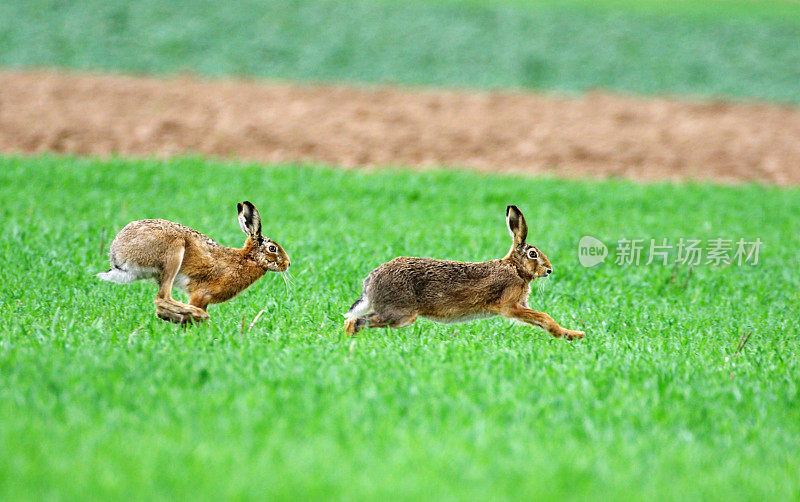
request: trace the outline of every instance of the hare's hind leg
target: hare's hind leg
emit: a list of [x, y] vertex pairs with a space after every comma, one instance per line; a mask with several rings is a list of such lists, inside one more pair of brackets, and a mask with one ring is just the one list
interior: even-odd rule
[[157, 296], [155, 300], [156, 308], [156, 314], [160, 319], [180, 324], [193, 323], [207, 320], [209, 317], [205, 311], [194, 306], [182, 303], [171, 298], [171, 291], [174, 280], [182, 264], [185, 249], [182, 243], [181, 245], [170, 249], [166, 258]]
[[584, 332], [580, 331], [570, 330], [562, 327], [546, 313], [536, 311], [521, 305], [515, 305], [501, 312], [504, 317], [520, 320], [526, 323], [537, 326], [545, 330], [555, 337], [560, 338], [564, 337], [570, 340], [584, 338]]
[[408, 326], [414, 323], [418, 315], [417, 313], [410, 313], [386, 315], [382, 315], [376, 312], [372, 312], [363, 316], [350, 318], [345, 321], [345, 329], [347, 333], [354, 335], [362, 329], [367, 328], [383, 327], [400, 328]]

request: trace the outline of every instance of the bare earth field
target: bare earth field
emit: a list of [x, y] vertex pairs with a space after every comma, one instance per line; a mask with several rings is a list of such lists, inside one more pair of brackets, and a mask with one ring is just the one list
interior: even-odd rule
[[347, 166], [401, 165], [418, 167], [439, 166], [469, 167], [481, 170], [598, 177], [615, 176], [644, 180], [667, 179], [706, 179], [729, 182], [756, 181], [785, 185], [800, 184], [800, 109], [787, 106], [623, 97], [597, 93], [579, 97], [559, 97], [511, 92], [479, 92], [298, 85], [233, 81], [201, 81], [191, 78], [164, 79], [41, 72], [4, 72], [0, 72], [0, 151], [29, 153], [49, 151], [86, 155], [170, 156], [195, 153], [211, 156], [266, 161], [308, 161]]

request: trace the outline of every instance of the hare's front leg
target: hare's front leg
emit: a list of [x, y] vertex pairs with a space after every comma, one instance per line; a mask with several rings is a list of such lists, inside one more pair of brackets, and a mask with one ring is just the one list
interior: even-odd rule
[[184, 247], [182, 244], [170, 249], [167, 254], [157, 296], [155, 300], [157, 317], [164, 320], [180, 324], [199, 322], [207, 320], [210, 316], [203, 310], [194, 306], [185, 304], [172, 299], [171, 292], [174, 280], [182, 264], [184, 253]]
[[580, 331], [570, 330], [562, 327], [547, 314], [542, 312], [535, 311], [522, 305], [518, 304], [508, 309], [501, 312], [504, 317], [516, 319], [539, 327], [545, 330], [555, 337], [559, 338], [565, 337], [569, 340], [584, 338], [584, 332]]

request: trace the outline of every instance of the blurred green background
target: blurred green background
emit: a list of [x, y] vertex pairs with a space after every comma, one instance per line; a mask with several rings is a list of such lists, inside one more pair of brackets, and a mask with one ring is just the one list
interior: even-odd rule
[[12, 0], [0, 3], [0, 66], [19, 67], [43, 66], [142, 73], [190, 72], [208, 76], [217, 76], [478, 87], [530, 88], [574, 92], [599, 88], [638, 93], [757, 98], [800, 103], [800, 5], [794, 1], [635, 2], [631, 1], [513, 2], [489, 1], [270, 0], [196, 1], [119, 0], [114, 2], [98, 1]]

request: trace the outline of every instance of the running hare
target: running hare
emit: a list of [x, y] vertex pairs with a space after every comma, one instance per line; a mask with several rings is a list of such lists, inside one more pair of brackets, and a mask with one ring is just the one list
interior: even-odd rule
[[[283, 272], [291, 265], [288, 255], [278, 243], [262, 236], [262, 228], [260, 214], [251, 202], [238, 203], [238, 221], [247, 238], [242, 249], [229, 248], [220, 245], [208, 237], [188, 227], [163, 219], [150, 219], [131, 222], [118, 233], [111, 244], [110, 251], [111, 270], [97, 275], [100, 279], [123, 284], [142, 279], [154, 279], [160, 286], [155, 300], [157, 317], [177, 323], [190, 323], [209, 319], [206, 309], [208, 305], [227, 301], [248, 287], [268, 271]], [[172, 299], [171, 290], [173, 286], [185, 291], [190, 297], [188, 305]]]
[[527, 227], [524, 217], [516, 206], [508, 206], [506, 212], [508, 228], [513, 238], [513, 243], [507, 255], [502, 259], [475, 263], [448, 261], [426, 258], [399, 257], [374, 269], [364, 281], [362, 294], [346, 314], [345, 328], [348, 333], [354, 334], [363, 328], [388, 326], [394, 328], [404, 327], [412, 324], [418, 316], [445, 323], [456, 322], [498, 315], [522, 321], [544, 329], [554, 336], [570, 339], [582, 338], [585, 333], [563, 328], [547, 314], [529, 309], [527, 302], [530, 291], [530, 282], [536, 278], [549, 275], [552, 271], [550, 261], [535, 247], [526, 243]]

